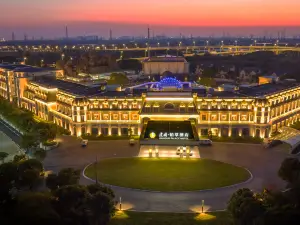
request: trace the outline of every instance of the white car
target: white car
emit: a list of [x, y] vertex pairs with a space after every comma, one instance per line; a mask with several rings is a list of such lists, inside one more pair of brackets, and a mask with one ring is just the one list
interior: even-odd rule
[[81, 141], [81, 145], [82, 147], [86, 147], [88, 143], [88, 140], [85, 140], [85, 139]]
[[177, 148], [176, 154], [178, 155], [182, 154], [184, 156], [188, 156], [186, 155], [193, 156], [193, 151], [189, 149], [191, 148], [185, 146], [181, 146]]
[[212, 141], [209, 139], [203, 139], [199, 141], [199, 145], [203, 145], [210, 146], [212, 145]]
[[136, 143], [135, 139], [130, 139], [129, 142], [130, 145], [134, 145]]

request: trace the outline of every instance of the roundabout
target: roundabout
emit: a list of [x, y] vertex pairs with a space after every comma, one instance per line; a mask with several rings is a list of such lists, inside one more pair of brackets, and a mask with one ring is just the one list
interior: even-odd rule
[[155, 158], [114, 158], [102, 160], [96, 164], [95, 163], [90, 165], [84, 170], [84, 175], [96, 181], [96, 175], [98, 181], [109, 185], [143, 190], [169, 192], [190, 191], [194, 191], [212, 189], [229, 186], [247, 181], [251, 178], [251, 174], [246, 169], [229, 164], [209, 159], [199, 159]]

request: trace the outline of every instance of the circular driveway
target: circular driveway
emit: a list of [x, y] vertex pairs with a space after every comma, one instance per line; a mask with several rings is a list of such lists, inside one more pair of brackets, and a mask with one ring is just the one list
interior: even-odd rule
[[[289, 155], [285, 153], [264, 148], [260, 145], [248, 144], [215, 143], [210, 147], [199, 147], [200, 158], [207, 158], [224, 162], [247, 168], [253, 175], [253, 179], [246, 183], [231, 187], [205, 191], [185, 192], [174, 192], [170, 193], [164, 192], [152, 192], [116, 187], [112, 187], [116, 194], [117, 198], [122, 197], [122, 204], [124, 209], [130, 209], [140, 211], [186, 212], [197, 211], [201, 209], [202, 200], [204, 200], [205, 205], [204, 209], [212, 211], [226, 209], [226, 204], [233, 192], [240, 188], [246, 187], [256, 191], [261, 191], [264, 187], [273, 188], [284, 188], [284, 182], [277, 176], [277, 172], [283, 159]], [[129, 146], [128, 141], [102, 141], [92, 142], [91, 140], [86, 148], [81, 148], [79, 140], [73, 137], [62, 137], [62, 144], [56, 149], [48, 152], [44, 164], [46, 170], [52, 170], [56, 172], [63, 168], [70, 167], [82, 170], [89, 164], [104, 158], [121, 157], [136, 157], [139, 153], [139, 146]], [[82, 176], [80, 182], [82, 184], [89, 184], [93, 181], [86, 179]], [[199, 177], [199, 179], [205, 179], [205, 177]]]

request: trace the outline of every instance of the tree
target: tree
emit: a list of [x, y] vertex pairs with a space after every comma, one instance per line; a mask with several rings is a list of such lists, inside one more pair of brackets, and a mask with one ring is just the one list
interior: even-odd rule
[[17, 204], [15, 212], [15, 224], [30, 225], [36, 224], [51, 225], [55, 224], [56, 225], [61, 225], [62, 223], [61, 219], [58, 213], [54, 209], [52, 205], [53, 199], [50, 195], [46, 193], [32, 192], [27, 192], [19, 195], [17, 199]]
[[286, 158], [282, 163], [278, 172], [279, 177], [288, 182], [288, 186], [291, 187], [295, 187], [300, 185], [300, 161], [296, 158]]
[[0, 205], [3, 204], [4, 204], [10, 200], [11, 199], [11, 195], [10, 191], [12, 190], [14, 184], [18, 178], [18, 168], [16, 164], [16, 163], [11, 162], [7, 162], [0, 165]]
[[212, 87], [216, 86], [216, 80], [215, 82], [214, 78], [208, 77], [201, 77], [201, 80], [200, 78], [199, 84], [210, 87]]
[[39, 148], [35, 150], [34, 153], [34, 157], [40, 161], [42, 161], [46, 158], [47, 152], [46, 150]]
[[22, 137], [20, 146], [21, 148], [26, 150], [26, 152], [30, 151], [32, 148], [37, 147], [38, 143], [37, 137], [35, 135], [31, 134], [24, 134]]
[[227, 209], [231, 214], [236, 224], [241, 225], [252, 225], [255, 221], [260, 219], [264, 212], [264, 210], [263, 206], [261, 202], [255, 198], [254, 194], [251, 190], [247, 188], [243, 188], [234, 193], [228, 203], [227, 208]]
[[40, 173], [44, 171], [43, 165], [39, 160], [35, 159], [27, 159], [29, 160], [22, 161], [19, 166], [19, 172], [22, 172], [28, 169], [33, 169]]
[[46, 179], [46, 185], [49, 189], [53, 191], [60, 187], [66, 186], [69, 185], [75, 185], [79, 183], [80, 176], [80, 172], [79, 170], [75, 170], [71, 168], [65, 168], [58, 172], [58, 174], [49, 174], [47, 178]]
[[30, 190], [32, 190], [34, 186], [35, 186], [39, 183], [40, 179], [40, 174], [37, 170], [33, 169], [27, 169], [21, 173], [20, 178], [20, 185], [22, 186], [29, 187]]
[[110, 196], [110, 197], [114, 199], [115, 197], [115, 195], [112, 189], [107, 186], [99, 184], [91, 184], [87, 186], [87, 189], [89, 193], [93, 195], [97, 193], [97, 192], [101, 192], [106, 194]]
[[14, 164], [15, 163], [18, 163], [23, 161], [27, 159], [26, 155], [24, 154], [20, 154], [22, 155], [15, 155], [13, 159]]
[[46, 178], [46, 186], [52, 191], [56, 190], [59, 186], [58, 182], [58, 178], [57, 174], [49, 174]]
[[112, 197], [105, 193], [99, 192], [98, 192], [88, 199], [87, 204], [89, 211], [90, 218], [92, 222], [92, 224], [99, 225], [107, 225], [110, 220], [111, 217], [114, 216], [115, 212], [115, 207], [114, 202]]
[[129, 81], [126, 75], [122, 73], [113, 73], [110, 75], [110, 79], [106, 82], [110, 85], [114, 84], [123, 85], [127, 84]]
[[214, 77], [216, 72], [214, 68], [207, 68], [203, 70], [202, 77], [213, 78]]
[[62, 169], [58, 174], [58, 183], [60, 187], [62, 186], [78, 184], [80, 177], [80, 170], [75, 170], [71, 168], [64, 168], [66, 169]]
[[87, 224], [88, 219], [87, 215], [86, 206], [86, 202], [88, 197], [88, 193], [86, 188], [84, 186], [78, 185], [70, 185], [62, 187], [58, 188], [54, 193], [54, 197], [58, 200], [55, 203], [55, 208], [56, 210], [60, 215], [63, 219], [64, 223], [72, 225], [77, 224]]
[[9, 154], [6, 152], [0, 152], [0, 159], [2, 162], [3, 164], [6, 157], [7, 158]]

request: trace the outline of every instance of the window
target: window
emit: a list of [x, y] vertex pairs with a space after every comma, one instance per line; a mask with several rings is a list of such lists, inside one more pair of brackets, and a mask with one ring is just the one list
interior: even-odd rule
[[118, 120], [119, 116], [118, 114], [113, 114], [113, 120]]
[[232, 121], [237, 121], [237, 115], [232, 115], [232, 119], [231, 117]]
[[226, 121], [227, 119], [227, 115], [221, 115], [221, 119], [222, 121]]
[[211, 116], [211, 120], [214, 121], [218, 120], [217, 119], [217, 115], [216, 114], [212, 114]]
[[179, 109], [180, 114], [181, 113], [185, 113], [186, 112], [186, 108], [181, 106]]
[[103, 102], [103, 108], [109, 108], [108, 102]]
[[129, 117], [128, 114], [123, 114], [122, 116], [123, 120], [128, 120]]
[[133, 114], [132, 116], [132, 120], [138, 120], [138, 115], [137, 114]]
[[241, 119], [242, 121], [246, 121], [247, 119], [247, 115], [241, 115]]
[[208, 120], [207, 119], [207, 115], [202, 115], [201, 119], [204, 121]]
[[174, 104], [170, 103], [168, 103], [164, 105], [164, 109], [169, 111], [173, 111], [175, 108]]
[[95, 120], [99, 120], [99, 114], [94, 114], [93, 120], [94, 119]]

